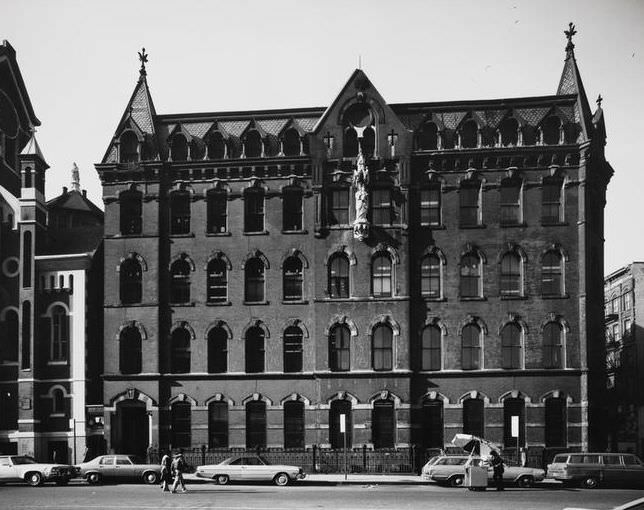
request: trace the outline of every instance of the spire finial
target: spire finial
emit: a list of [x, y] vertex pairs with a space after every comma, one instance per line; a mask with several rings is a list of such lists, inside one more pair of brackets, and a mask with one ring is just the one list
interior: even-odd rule
[[80, 192], [80, 182], [79, 169], [76, 163], [74, 161], [72, 169], [72, 190], [74, 190]]
[[565, 34], [568, 41], [566, 48], [566, 51], [572, 51], [574, 48], [574, 44], [572, 41], [573, 36], [577, 34], [577, 32], [575, 28], [575, 25], [571, 22], [570, 21], [568, 30], [564, 30], [564, 34]]
[[144, 47], [143, 46], [142, 51], [138, 52], [138, 56], [141, 63], [140, 74], [143, 76], [147, 74], [146, 71], [145, 65], [148, 61], [148, 55], [146, 52]]
[[596, 101], [598, 108], [601, 108], [601, 104], [603, 100], [603, 99], [600, 93], [596, 100]]

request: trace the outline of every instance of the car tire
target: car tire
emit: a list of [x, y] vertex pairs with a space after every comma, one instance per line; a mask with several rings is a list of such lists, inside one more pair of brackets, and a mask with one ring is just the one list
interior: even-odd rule
[[43, 477], [41, 473], [39, 472], [30, 472], [25, 475], [25, 479], [30, 486], [35, 487], [40, 486], [43, 482]]
[[222, 485], [226, 485], [229, 483], [230, 479], [228, 475], [222, 474], [218, 474], [220, 475], [216, 475], [212, 478], [216, 481], [217, 484]]
[[101, 481], [101, 477], [99, 473], [87, 473], [86, 478], [87, 482], [92, 485], [96, 485], [100, 483]]
[[590, 489], [594, 489], [598, 487], [599, 485], [599, 480], [597, 477], [593, 476], [589, 476], [584, 479], [583, 479], [581, 484], [583, 488]]
[[456, 476], [452, 476], [449, 480], [449, 485], [452, 487], [462, 487], [464, 482], [464, 476], [462, 475], [454, 475]]
[[523, 476], [519, 478], [518, 482], [518, 486], [522, 488], [530, 488], [534, 486], [534, 478], [531, 476]]
[[287, 486], [290, 481], [288, 474], [281, 472], [283, 473], [278, 473], [274, 478], [273, 480], [276, 486]]
[[157, 474], [153, 471], [148, 471], [143, 474], [143, 480], [145, 484], [151, 485], [156, 484], [159, 478]]

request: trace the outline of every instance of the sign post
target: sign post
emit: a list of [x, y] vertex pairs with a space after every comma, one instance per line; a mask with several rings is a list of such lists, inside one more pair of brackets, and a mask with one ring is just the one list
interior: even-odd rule
[[339, 414], [340, 422], [340, 432], [342, 433], [343, 437], [344, 464], [344, 468], [345, 482], [348, 476], [347, 463], [347, 450], [346, 427], [346, 414]]
[[519, 440], [520, 442], [519, 431], [519, 415], [511, 415], [511, 436], [516, 438], [517, 464], [520, 464], [519, 449], [520, 449]]

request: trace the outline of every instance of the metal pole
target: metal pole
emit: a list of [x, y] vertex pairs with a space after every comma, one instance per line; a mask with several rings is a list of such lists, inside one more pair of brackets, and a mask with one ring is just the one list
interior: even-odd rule
[[344, 467], [345, 481], [346, 481], [348, 477], [347, 460], [347, 437], [346, 439], [347, 433], [346, 429], [345, 427], [345, 432], [343, 433], [344, 453]]
[[74, 417], [73, 422], [73, 452], [74, 464], [75, 466], [77, 462], [77, 458], [76, 449], [77, 451], [76, 444], [76, 420]]

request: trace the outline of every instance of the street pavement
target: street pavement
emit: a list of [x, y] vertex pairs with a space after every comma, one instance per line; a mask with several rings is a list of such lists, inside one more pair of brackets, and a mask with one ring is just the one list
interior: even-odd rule
[[531, 489], [509, 488], [503, 492], [494, 491], [472, 492], [462, 488], [443, 487], [421, 481], [419, 476], [391, 475], [362, 475], [350, 474], [346, 483], [343, 475], [311, 475], [305, 480], [286, 487], [277, 487], [271, 484], [233, 484], [222, 486], [206, 481], [188, 480], [188, 492], [174, 494], [162, 492], [159, 487], [139, 484], [124, 484], [89, 486], [83, 481], [74, 481], [64, 488], [49, 484], [36, 488], [15, 484], [0, 486], [0, 510], [6, 510], [145, 510], [174, 508], [232, 510], [273, 510], [366, 509], [370, 510], [391, 509], [414, 510], [465, 509], [490, 510], [509, 509], [532, 510], [561, 510], [567, 507], [607, 510], [644, 496], [644, 490], [595, 489], [589, 490], [565, 488], [558, 484], [545, 484]]

